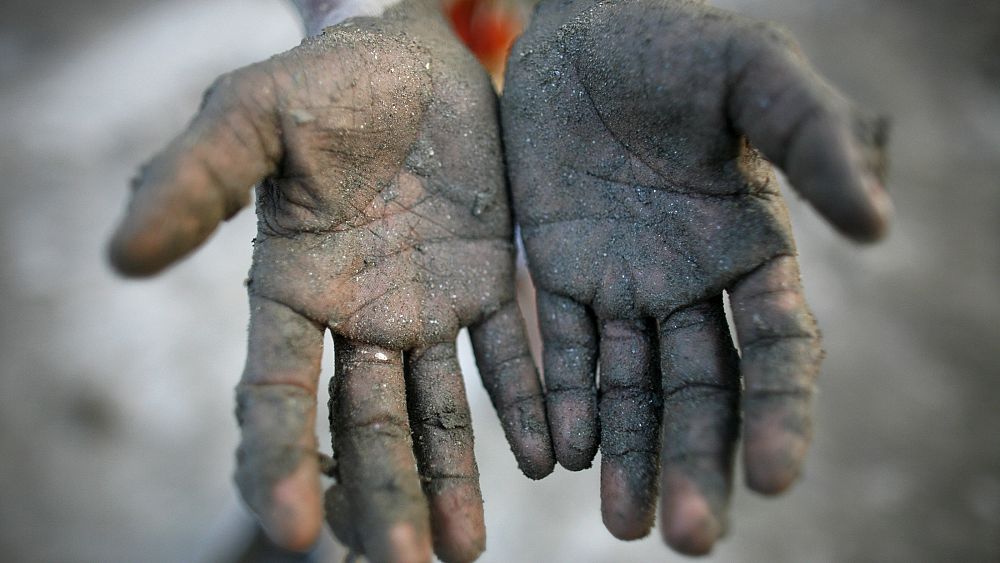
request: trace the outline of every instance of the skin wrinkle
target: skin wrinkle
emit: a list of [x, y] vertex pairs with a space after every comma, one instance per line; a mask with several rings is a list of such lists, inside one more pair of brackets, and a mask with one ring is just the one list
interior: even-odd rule
[[[621, 137], [617, 135], [613, 129], [608, 126], [608, 122], [595, 102], [586, 81], [581, 80], [580, 85], [582, 91], [590, 103], [597, 118], [606, 133], [627, 152], [632, 152], [627, 144]], [[634, 153], [629, 156], [631, 156], [637, 159], [663, 182], [655, 187], [655, 189], [670, 189], [664, 186], [669, 186], [676, 191], [676, 186], [677, 178], [669, 178], [664, 176], [654, 167], [644, 160], [642, 156]], [[570, 60], [574, 61], [573, 67], [577, 74], [581, 74], [579, 63], [575, 57], [570, 56]], [[697, 193], [697, 189], [688, 189], [683, 192], [677, 192], [691, 194]], [[631, 165], [633, 161], [630, 158], [627, 162]], [[598, 175], [590, 174], [596, 177], [600, 179]]]
[[[663, 457], [635, 455], [602, 469], [602, 510], [608, 529], [625, 540], [643, 536], [652, 524], [657, 472], [662, 465], [662, 530], [667, 543], [687, 554], [705, 554], [724, 531], [741, 407], [747, 420], [745, 457], [748, 485], [761, 492], [778, 493], [793, 482], [809, 438], [808, 393], [759, 396], [757, 389], [811, 389], [822, 357], [818, 332], [802, 296], [788, 216], [767, 158], [785, 168], [791, 181], [840, 231], [859, 240], [871, 240], [884, 233], [888, 207], [880, 193], [883, 136], [880, 121], [865, 118], [810, 70], [790, 40], [775, 29], [696, 2], [680, 0], [542, 0], [528, 29], [512, 48], [500, 107], [514, 208], [537, 291], [550, 419], [558, 461], [571, 470], [588, 467], [600, 431], [600, 448], [616, 459], [615, 452], [663, 452]], [[625, 338], [594, 329], [612, 322], [647, 322], [658, 321], [648, 335]], [[722, 306], [722, 292], [729, 289], [743, 357], [733, 348]], [[601, 389], [594, 386], [597, 361], [601, 364]], [[747, 389], [741, 406], [741, 374]]]
[[731, 384], [727, 385], [723, 384], [705, 382], [683, 381], [677, 385], [672, 387], [665, 387], [663, 391], [664, 398], [667, 399], [679, 394], [686, 393], [698, 393], [699, 391], [716, 392], [725, 392], [740, 391], [738, 384]]

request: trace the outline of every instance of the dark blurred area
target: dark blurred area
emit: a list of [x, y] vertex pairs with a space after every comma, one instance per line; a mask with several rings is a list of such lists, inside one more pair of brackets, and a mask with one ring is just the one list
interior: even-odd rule
[[[181, 129], [198, 106], [201, 91], [216, 75], [297, 45], [301, 32], [290, 8], [279, 0], [5, 1], [0, 8], [0, 283], [0, 561], [234, 561], [253, 543], [255, 531], [230, 482], [236, 438], [232, 390], [242, 368], [247, 311], [242, 283], [248, 266], [255, 219], [246, 211], [228, 224], [201, 251], [156, 280], [129, 283], [111, 275], [102, 247], [125, 202], [128, 181], [136, 168]], [[816, 438], [802, 483], [777, 501], [737, 490], [730, 533], [709, 561], [1000, 561], [1000, 99], [1000, 3], [993, 0], [723, 0], [713, 4], [788, 26], [819, 70], [858, 102], [893, 118], [890, 191], [897, 206], [897, 221], [886, 243], [860, 248], [841, 239], [789, 191], [807, 293], [824, 333], [827, 353], [817, 405]], [[639, 542], [619, 543], [600, 524], [597, 469], [577, 474], [561, 470], [539, 483], [520, 476], [473, 366], [466, 338], [460, 348], [473, 410], [489, 538], [482, 561], [635, 562], [680, 560], [655, 535]], [[328, 539], [314, 560], [342, 560], [343, 552]]]

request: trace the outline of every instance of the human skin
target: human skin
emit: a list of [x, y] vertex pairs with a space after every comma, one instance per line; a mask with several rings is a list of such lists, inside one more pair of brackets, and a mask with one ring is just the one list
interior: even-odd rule
[[[770, 162], [783, 169], [793, 187], [843, 234], [857, 241], [873, 241], [884, 235], [891, 207], [883, 189], [885, 122], [862, 115], [811, 70], [791, 40], [772, 25], [753, 22], [693, 0], [542, 0], [528, 28], [512, 49], [501, 106], [505, 146], [515, 211], [536, 288], [549, 419], [557, 461], [570, 470], [588, 468], [600, 444], [602, 516], [608, 529], [622, 540], [646, 536], [653, 523], [659, 487], [662, 535], [673, 548], [687, 554], [706, 554], [726, 530], [734, 455], [742, 417], [745, 483], [756, 492], [777, 495], [797, 479], [811, 434], [810, 403], [822, 355], [819, 333], [804, 299], [790, 225]], [[729, 294], [740, 352], [734, 347], [723, 308], [723, 291]]]
[[[469, 413], [455, 347], [458, 330], [468, 326], [482, 376], [522, 472], [534, 479], [550, 473], [554, 463], [539, 380], [530, 358], [515, 297], [512, 229], [493, 91], [486, 73], [450, 32], [435, 1], [405, 0], [378, 16], [354, 18], [328, 29], [288, 52], [221, 77], [207, 93], [201, 110], [187, 130], [141, 170], [128, 210], [109, 245], [114, 268], [128, 276], [152, 276], [201, 245], [221, 222], [248, 204], [251, 185], [256, 184], [258, 232], [247, 286], [251, 312], [247, 364], [237, 391], [237, 416], [242, 430], [235, 478], [242, 496], [277, 545], [294, 550], [310, 549], [320, 533], [323, 509], [314, 419], [324, 331], [333, 333], [336, 365], [330, 393], [335, 485], [326, 493], [327, 516], [337, 537], [373, 561], [430, 561], [432, 549], [445, 561], [473, 561], [485, 547], [485, 529]], [[316, 32], [329, 21], [330, 3], [300, 2], [307, 29]]]

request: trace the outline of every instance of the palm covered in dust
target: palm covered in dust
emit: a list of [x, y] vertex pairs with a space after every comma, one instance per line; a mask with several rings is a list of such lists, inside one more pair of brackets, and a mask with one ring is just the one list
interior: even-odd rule
[[[602, 510], [607, 528], [625, 540], [646, 535], [652, 523], [660, 472], [663, 534], [676, 549], [704, 554], [724, 531], [734, 452], [742, 407], [747, 479], [751, 488], [769, 494], [786, 489], [796, 477], [810, 436], [809, 403], [821, 356], [818, 332], [803, 297], [789, 221], [768, 159], [785, 170], [792, 185], [847, 236], [869, 241], [882, 235], [889, 205], [881, 190], [883, 130], [880, 121], [864, 118], [810, 70], [789, 40], [770, 26], [748, 22], [696, 2], [602, 1], [543, 2], [528, 30], [513, 48], [501, 107], [515, 209], [534, 279], [543, 341], [547, 403], [557, 460], [572, 470], [589, 466], [599, 443], [602, 453]], [[735, 351], [723, 310], [722, 291], [730, 292], [742, 357]]]
[[432, 3], [407, 2], [389, 10], [382, 18], [360, 18], [330, 29], [289, 52], [223, 77], [213, 86], [191, 127], [144, 169], [127, 214], [112, 242], [112, 259], [118, 270], [131, 275], [152, 275], [198, 246], [218, 224], [247, 204], [249, 186], [256, 183], [259, 226], [248, 287], [252, 307], [247, 366], [237, 394], [242, 436], [236, 480], [245, 499], [280, 545], [306, 549], [318, 535], [321, 517], [318, 458], [312, 429], [324, 330], [334, 333], [337, 366], [330, 394], [337, 483], [328, 495], [328, 515], [338, 537], [375, 560], [428, 560], [432, 530], [436, 552], [445, 560], [470, 560], [484, 548], [483, 516], [469, 415], [455, 349], [457, 331], [469, 325], [480, 369], [522, 470], [536, 479], [550, 472], [553, 462], [539, 384], [527, 350], [513, 288], [513, 248], [494, 97], [487, 75], [451, 36]]

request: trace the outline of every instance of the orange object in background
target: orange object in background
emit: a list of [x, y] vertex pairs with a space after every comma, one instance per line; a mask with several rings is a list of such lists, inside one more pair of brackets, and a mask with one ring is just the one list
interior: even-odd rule
[[459, 38], [466, 44], [490, 73], [498, 90], [502, 88], [503, 74], [508, 54], [513, 43], [523, 30], [524, 24], [520, 4], [514, 0], [445, 0], [445, 12]]

